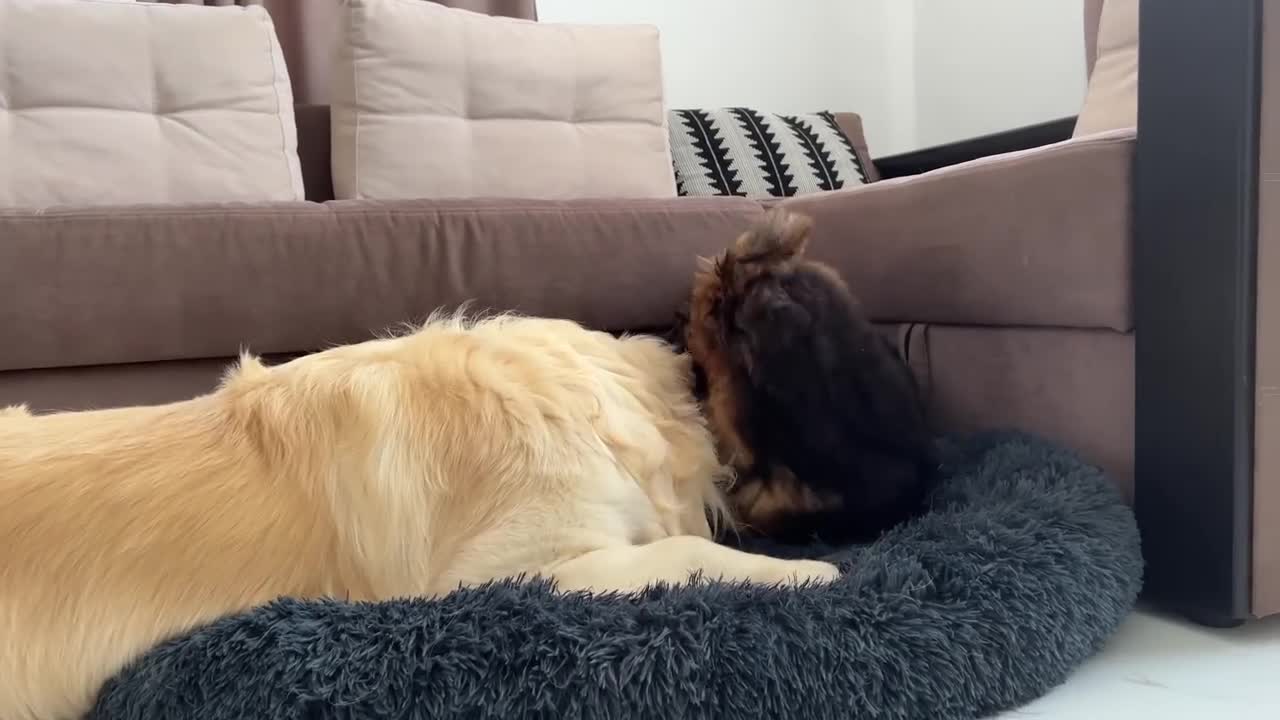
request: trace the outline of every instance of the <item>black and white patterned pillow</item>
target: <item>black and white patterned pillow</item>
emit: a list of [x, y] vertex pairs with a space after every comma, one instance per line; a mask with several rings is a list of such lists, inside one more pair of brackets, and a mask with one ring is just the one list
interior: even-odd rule
[[750, 197], [782, 197], [839, 189], [867, 183], [867, 175], [850, 139], [840, 129], [831, 112], [796, 115], [767, 114], [745, 108], [670, 110], [668, 119], [671, 148], [679, 195], [696, 196], [732, 195]]

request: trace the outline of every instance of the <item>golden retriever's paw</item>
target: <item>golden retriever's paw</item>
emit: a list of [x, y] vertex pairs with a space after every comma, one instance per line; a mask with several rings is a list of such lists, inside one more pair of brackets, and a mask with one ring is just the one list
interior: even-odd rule
[[794, 586], [806, 584], [828, 584], [839, 578], [841, 573], [838, 567], [830, 563], [820, 561], [803, 560], [781, 561], [772, 572], [773, 576], [764, 581], [785, 586]]

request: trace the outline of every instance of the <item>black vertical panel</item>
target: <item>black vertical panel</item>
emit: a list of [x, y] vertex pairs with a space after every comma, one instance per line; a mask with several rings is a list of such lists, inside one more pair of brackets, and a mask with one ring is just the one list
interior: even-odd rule
[[1204, 623], [1229, 624], [1249, 615], [1254, 379], [1254, 347], [1261, 0], [1149, 0], [1141, 4], [1138, 141], [1135, 174], [1136, 454], [1136, 507], [1147, 563], [1147, 599]]

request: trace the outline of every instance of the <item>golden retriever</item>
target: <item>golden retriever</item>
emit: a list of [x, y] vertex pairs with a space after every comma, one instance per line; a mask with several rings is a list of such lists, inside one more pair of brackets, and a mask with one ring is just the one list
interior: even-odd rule
[[564, 321], [506, 316], [471, 322], [458, 316], [433, 319], [412, 334], [339, 347], [269, 368], [246, 355], [214, 393], [174, 404], [35, 416], [15, 407], [0, 412], [0, 714], [6, 720], [75, 718], [87, 710], [102, 683], [135, 657], [172, 635], [282, 596], [367, 600], [440, 595], [458, 587], [522, 574], [550, 576], [560, 590], [633, 591], [655, 582], [681, 583], [695, 573], [731, 580], [775, 584], [830, 581], [839, 573], [833, 565], [748, 554], [712, 543], [712, 522], [725, 511], [720, 485], [726, 475], [691, 390], [691, 361], [660, 340], [642, 336], [617, 338]]

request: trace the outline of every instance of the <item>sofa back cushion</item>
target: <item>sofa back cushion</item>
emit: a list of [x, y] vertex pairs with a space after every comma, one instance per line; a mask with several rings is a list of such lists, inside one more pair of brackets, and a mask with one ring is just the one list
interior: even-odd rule
[[0, 74], [0, 207], [299, 200], [304, 198], [289, 80], [270, 17], [262, 7], [209, 7], [95, 0], [0, 0], [0, 46], [6, 66]]
[[338, 199], [513, 197], [545, 199], [609, 197], [671, 197], [676, 195], [664, 109], [657, 28], [646, 26], [598, 26], [553, 24], [479, 14], [419, 0], [347, 0], [342, 40], [333, 73], [332, 106], [333, 183]]
[[[1094, 54], [1089, 63], [1091, 71], [1084, 104], [1078, 118], [1074, 133], [1077, 137], [1105, 131], [1137, 126], [1138, 36], [1139, 0], [1105, 0], [1099, 11], [1096, 38], [1088, 44]], [[1096, 2], [1090, 5], [1097, 8]]]
[[1104, 0], [1083, 0], [1083, 28], [1085, 45], [1086, 77], [1092, 74], [1097, 52], [1097, 36], [1099, 23]]

